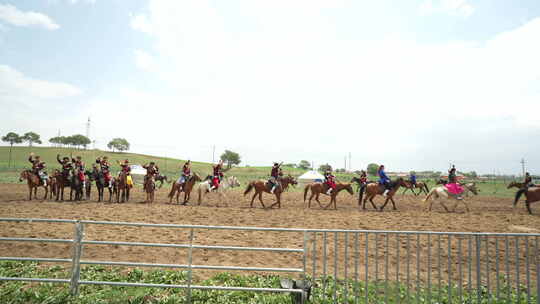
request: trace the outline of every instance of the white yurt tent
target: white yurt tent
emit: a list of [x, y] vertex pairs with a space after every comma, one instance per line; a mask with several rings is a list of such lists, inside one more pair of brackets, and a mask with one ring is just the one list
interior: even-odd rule
[[313, 170], [306, 172], [299, 177], [298, 178], [299, 183], [303, 183], [305, 184], [313, 182], [320, 182], [324, 180], [324, 176], [318, 172]]
[[140, 165], [132, 165], [130, 166], [131, 170], [131, 175], [134, 183], [142, 184], [144, 180], [144, 176], [146, 175], [147, 171]]

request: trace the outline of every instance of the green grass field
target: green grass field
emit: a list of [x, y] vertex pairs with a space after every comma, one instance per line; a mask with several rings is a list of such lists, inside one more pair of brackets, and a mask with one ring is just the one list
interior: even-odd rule
[[[112, 165], [114, 174], [120, 169], [116, 162], [127, 159], [133, 164], [143, 164], [153, 161], [158, 164], [163, 174], [176, 179], [179, 175], [180, 169], [185, 160], [131, 153], [112, 152], [97, 150], [82, 150], [66, 148], [42, 147], [14, 147], [12, 153], [12, 159], [11, 166], [8, 166], [9, 154], [9, 147], [0, 146], [0, 182], [5, 183], [14, 183], [18, 182], [18, 175], [24, 168], [29, 168], [30, 164], [27, 159], [30, 152], [40, 155], [47, 164], [49, 173], [52, 170], [60, 167], [56, 160], [56, 155], [66, 156], [73, 155], [73, 156], [80, 155], [88, 166], [95, 161], [98, 156], [108, 156]], [[225, 175], [233, 175], [239, 178], [240, 182], [244, 185], [247, 181], [269, 177], [271, 167], [249, 167], [239, 166], [227, 171]], [[477, 181], [482, 196], [513, 197], [517, 189], [506, 189], [506, 185], [511, 181], [501, 180], [493, 181]], [[211, 164], [202, 162], [192, 162], [192, 170], [203, 177], [212, 172]], [[298, 177], [307, 170], [289, 167], [283, 167], [284, 173]], [[338, 180], [344, 182], [350, 181], [354, 174], [342, 173], [336, 174]], [[426, 181], [431, 189], [435, 184], [435, 181], [431, 179]], [[373, 175], [369, 180], [378, 180]]]

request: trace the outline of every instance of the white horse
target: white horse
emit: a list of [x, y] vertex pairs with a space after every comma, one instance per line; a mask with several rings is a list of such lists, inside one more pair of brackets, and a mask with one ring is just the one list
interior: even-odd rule
[[470, 211], [467, 203], [464, 197], [468, 197], [470, 192], [474, 193], [475, 195], [479, 194], [475, 183], [469, 183], [462, 186], [464, 191], [460, 200], [456, 196], [449, 194], [447, 189], [443, 186], [436, 187], [431, 190], [423, 201], [424, 203], [428, 201], [432, 195], [433, 197], [429, 205], [429, 211], [431, 211], [433, 203], [437, 201], [442, 205], [447, 212], [450, 212], [444, 203], [442, 199], [452, 199], [457, 200], [452, 210], [454, 213], [456, 209], [459, 202], [463, 203], [468, 213]]
[[[220, 201], [224, 201], [226, 206], [228, 206], [227, 202], [227, 198], [224, 191], [230, 188], [239, 187], [240, 183], [238, 179], [234, 176], [230, 176], [223, 180], [218, 188], [214, 190], [210, 191], [212, 183], [210, 178], [198, 184], [197, 188], [198, 192], [198, 205], [200, 205], [202, 197], [208, 193], [216, 193], [220, 196]], [[219, 203], [218, 201], [217, 207], [219, 207]]]

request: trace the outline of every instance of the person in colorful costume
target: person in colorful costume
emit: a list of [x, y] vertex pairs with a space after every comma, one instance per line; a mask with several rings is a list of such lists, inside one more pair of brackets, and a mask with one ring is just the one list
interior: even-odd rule
[[96, 163], [100, 165], [100, 170], [102, 173], [104, 177], [106, 183], [107, 183], [109, 188], [112, 188], [112, 181], [111, 183], [112, 177], [110, 173], [110, 163], [108, 162], [108, 158], [107, 156], [103, 156], [96, 159]]
[[58, 163], [62, 166], [62, 169], [61, 173], [64, 179], [64, 180], [68, 180], [68, 179], [70, 172], [73, 168], [73, 166], [71, 162], [69, 157], [63, 157], [61, 161], [60, 156], [61, 155], [57, 154], [57, 159]]
[[131, 170], [131, 167], [128, 159], [125, 159], [123, 163], [119, 161], [118, 162], [118, 163], [121, 167], [121, 172], [124, 172], [126, 175], [126, 180], [127, 184], [131, 189], [133, 186], [133, 182], [132, 178], [130, 174]]
[[386, 174], [384, 170], [386, 170], [385, 169], [384, 165], [380, 165], [379, 169], [378, 169], [377, 173], [379, 177], [379, 184], [385, 187], [385, 192], [384, 190], [383, 196], [386, 196], [390, 189], [391, 184], [390, 186], [391, 181], [389, 177]]
[[328, 187], [328, 189], [326, 193], [329, 196], [336, 187], [335, 177], [331, 172], [330, 170], [327, 170], [324, 175], [325, 179], [325, 183]]
[[189, 160], [183, 165], [181, 174], [178, 180], [179, 185], [180, 183], [180, 187], [179, 191], [182, 191], [184, 184], [190, 179], [191, 175], [191, 161]]
[[416, 188], [417, 184], [417, 178], [415, 172], [411, 172], [409, 178], [409, 180], [411, 184], [412, 188]]
[[524, 184], [523, 182], [524, 188], [534, 187], [533, 181], [531, 176], [529, 172], [526, 172], [525, 175]]
[[218, 164], [213, 165], [213, 173], [211, 186], [209, 190], [211, 191], [217, 189], [218, 189], [219, 185], [221, 181], [224, 176], [223, 171], [222, 173], [223, 160], [219, 160]]
[[155, 177], [159, 174], [159, 167], [154, 163], [156, 162], [151, 162], [148, 164], [146, 164], [142, 166], [145, 170], [146, 168], [147, 173], [144, 178], [144, 185], [146, 185], [147, 180], [152, 177], [156, 178]]
[[458, 199], [462, 199], [461, 193], [462, 194], [463, 193], [463, 189], [461, 185], [457, 182], [457, 171], [454, 164], [448, 172], [448, 182], [445, 186], [448, 191], [451, 195], [453, 195]]
[[79, 180], [83, 183], [83, 188], [85, 188], [86, 183], [86, 179], [84, 174], [85, 170], [85, 165], [83, 161], [81, 156], [76, 156], [76, 158], [71, 160], [73, 164], [73, 166], [78, 172], [78, 176]]
[[274, 163], [273, 167], [272, 167], [269, 181], [272, 185], [272, 187], [270, 193], [272, 193], [273, 194], [276, 188], [279, 184], [280, 176], [283, 174], [281, 170], [280, 169], [281, 164], [275, 163]]
[[43, 183], [43, 186], [47, 187], [48, 178], [47, 174], [44, 170], [46, 167], [46, 163], [42, 161], [41, 162], [40, 156], [34, 156], [34, 153], [30, 153], [30, 155], [28, 159], [31, 164], [32, 162], [32, 172], [38, 176]]

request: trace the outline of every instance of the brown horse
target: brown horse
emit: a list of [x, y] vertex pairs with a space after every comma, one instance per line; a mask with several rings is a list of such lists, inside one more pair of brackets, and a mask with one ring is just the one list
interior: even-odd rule
[[56, 201], [60, 200], [63, 201], [64, 199], [64, 188], [66, 187], [70, 187], [70, 180], [69, 173], [64, 173], [58, 170], [55, 170], [54, 176], [56, 180], [55, 190], [56, 194]]
[[364, 211], [366, 208], [366, 202], [369, 198], [369, 200], [375, 210], [383, 211], [384, 207], [386, 206], [389, 201], [391, 201], [393, 206], [393, 210], [397, 210], [393, 197], [398, 190], [401, 186], [405, 187], [406, 186], [405, 182], [402, 178], [398, 178], [396, 181], [390, 182], [390, 190], [387, 194], [386, 199], [384, 203], [379, 210], [373, 202], [373, 198], [379, 195], [383, 195], [385, 191], [385, 187], [376, 183], [368, 184], [366, 187], [366, 196], [363, 202], [363, 206], [362, 207]]
[[352, 196], [354, 192], [351, 183], [339, 183], [341, 182], [336, 183], [336, 187], [330, 195], [330, 200], [329, 204], [323, 207], [319, 200], [319, 196], [321, 193], [325, 195], [328, 190], [328, 185], [324, 184], [320, 182], [316, 182], [306, 185], [304, 189], [304, 203], [306, 200], [308, 191], [311, 191], [311, 195], [308, 202], [308, 209], [311, 205], [311, 201], [314, 196], [320, 207], [324, 209], [328, 208], [333, 202], [334, 206], [334, 210], [337, 210], [336, 202], [336, 198], [339, 193], [343, 190], [347, 190]]
[[146, 203], [153, 203], [154, 199], [154, 196], [156, 188], [156, 184], [154, 176], [152, 175], [148, 176], [148, 174], [145, 178], [144, 189], [146, 193]]
[[166, 182], [170, 184], [172, 181], [168, 179], [169, 178], [165, 175], [163, 175], [159, 174], [155, 176], [155, 183], [160, 182], [158, 188], [161, 189], [165, 181]]
[[[405, 189], [402, 193], [403, 195], [408, 191], [410, 190], [415, 196], [417, 196], [423, 193], [424, 193], [427, 195], [429, 193], [429, 189], [427, 185], [427, 183], [422, 182], [418, 182], [417, 181], [416, 186], [413, 186], [412, 182], [408, 181], [404, 181], [405, 185], [404, 187]], [[421, 190], [417, 193], [415, 193], [414, 189], [420, 189]]]
[[526, 199], [525, 204], [526, 202], [526, 207], [529, 214], [532, 214], [531, 207], [530, 209], [530, 204], [535, 202], [540, 201], [540, 187], [530, 187], [528, 188], [524, 188], [517, 191], [513, 205], [514, 210], [521, 195], [525, 194]]
[[287, 179], [282, 179], [282, 183], [283, 191], [287, 191], [289, 187], [289, 185], [293, 185], [294, 186], [298, 184], [297, 180], [292, 176], [289, 174]]
[[200, 182], [202, 181], [199, 175], [195, 173], [189, 178], [189, 180], [185, 182], [182, 188], [180, 190], [180, 183], [176, 182], [174, 183], [168, 196], [170, 200], [169, 199], [169, 203], [172, 203], [172, 200], [176, 192], [176, 201], [179, 205], [179, 196], [181, 192], [184, 192], [184, 201], [181, 205], [187, 205], [188, 202], [195, 183]]
[[48, 187], [45, 187], [42, 182], [38, 175], [37, 175], [30, 170], [25, 170], [20, 173], [20, 176], [19, 181], [22, 182], [25, 178], [27, 181], [27, 183], [29, 191], [29, 199], [31, 202], [32, 198], [32, 192], [35, 199], [37, 199], [37, 188], [42, 186], [45, 190], [45, 194], [43, 198], [44, 201], [47, 197], [49, 191]]
[[[116, 181], [116, 202], [119, 203], [123, 203], [129, 201], [130, 192], [130, 188], [131, 188], [128, 184], [127, 179], [127, 175], [125, 172], [121, 171], [119, 174], [118, 178]], [[121, 200], [120, 202], [120, 198], [121, 196]]]
[[[244, 192], [244, 196], [246, 195], [254, 189], [255, 191], [250, 203], [250, 207], [252, 208], [255, 197], [258, 196], [260, 202], [263, 208], [266, 208], [262, 200], [262, 193], [265, 192], [271, 194], [271, 190], [272, 186], [268, 181], [262, 180], [258, 180], [256, 181], [251, 181]], [[272, 208], [277, 205], [281, 209], [281, 195], [283, 191], [283, 183], [292, 183], [296, 180], [291, 176], [287, 176], [280, 179], [274, 190], [274, 194], [276, 198], [276, 202], [272, 204], [269, 208]]]

